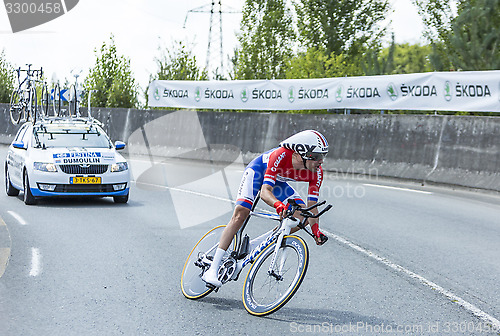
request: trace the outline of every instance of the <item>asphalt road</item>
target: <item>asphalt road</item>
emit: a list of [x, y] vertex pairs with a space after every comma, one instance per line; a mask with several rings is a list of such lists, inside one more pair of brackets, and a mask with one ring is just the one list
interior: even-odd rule
[[[180, 290], [180, 274], [186, 257], [197, 240], [213, 226], [227, 223], [232, 205], [227, 199], [236, 191], [242, 168], [239, 164], [221, 167], [182, 161], [171, 161], [151, 167], [151, 161], [134, 158], [131, 163], [134, 180], [128, 205], [114, 204], [112, 199], [60, 199], [40, 202], [37, 206], [25, 206], [21, 197], [8, 197], [3, 191], [0, 195], [0, 335], [270, 335], [343, 333], [347, 335], [399, 334], [418, 335], [496, 335], [495, 328], [500, 317], [500, 251], [498, 243], [500, 235], [500, 198], [493, 195], [369, 179], [348, 178], [329, 174], [324, 182], [322, 196], [335, 206], [322, 218], [321, 226], [331, 238], [326, 245], [319, 247], [303, 234], [310, 248], [311, 260], [307, 275], [298, 292], [284, 308], [267, 317], [257, 318], [246, 313], [241, 300], [242, 281], [228, 283], [219, 292], [197, 301], [186, 300]], [[250, 236], [267, 230], [273, 225], [257, 218], [249, 227]], [[2, 177], [6, 147], [0, 146]]]

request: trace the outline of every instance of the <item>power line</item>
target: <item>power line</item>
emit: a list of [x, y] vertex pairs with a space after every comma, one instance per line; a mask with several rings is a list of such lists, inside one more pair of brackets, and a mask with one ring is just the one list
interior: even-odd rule
[[[208, 42], [205, 68], [209, 74], [214, 72], [216, 76], [224, 74], [224, 64], [223, 41], [223, 33], [222, 14], [233, 13], [240, 13], [240, 12], [228, 6], [223, 6], [221, 0], [212, 0], [210, 4], [206, 4], [192, 9], [187, 12], [183, 28], [186, 28], [187, 21], [189, 13], [210, 13], [209, 29], [208, 34]], [[216, 69], [211, 68], [212, 64], [216, 64]]]

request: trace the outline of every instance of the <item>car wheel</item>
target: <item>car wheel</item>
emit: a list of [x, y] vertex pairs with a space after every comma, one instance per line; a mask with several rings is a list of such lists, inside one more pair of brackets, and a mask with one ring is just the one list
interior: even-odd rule
[[27, 205], [35, 205], [36, 203], [36, 199], [31, 192], [30, 186], [29, 183], [28, 175], [25, 171], [24, 176], [24, 203]]
[[124, 204], [122, 203], [127, 203], [129, 198], [129, 194], [128, 194], [124, 196], [113, 196], [113, 199], [115, 203], [119, 203]]
[[10, 179], [7, 166], [6, 164], [5, 171], [5, 178], [6, 194], [9, 196], [16, 196], [19, 194], [19, 190], [14, 187], [11, 182]]

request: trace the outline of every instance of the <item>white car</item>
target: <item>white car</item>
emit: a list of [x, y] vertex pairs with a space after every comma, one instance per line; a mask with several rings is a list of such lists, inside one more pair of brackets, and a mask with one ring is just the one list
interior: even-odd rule
[[36, 204], [38, 198], [60, 196], [86, 196], [93, 197], [112, 196], [115, 203], [126, 203], [129, 197], [130, 177], [127, 161], [116, 151], [125, 148], [125, 143], [117, 141], [113, 144], [107, 135], [100, 126], [97, 120], [89, 118], [59, 118], [53, 117], [33, 124], [28, 122], [20, 128], [8, 150], [5, 166], [5, 180], [7, 196], [17, 196], [20, 190], [24, 192], [24, 202], [28, 205]]

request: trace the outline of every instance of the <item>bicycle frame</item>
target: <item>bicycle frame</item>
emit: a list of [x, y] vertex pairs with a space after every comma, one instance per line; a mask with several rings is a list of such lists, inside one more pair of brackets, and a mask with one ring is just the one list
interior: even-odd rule
[[[275, 265], [278, 252], [282, 245], [284, 237], [290, 234], [292, 228], [295, 227], [302, 229], [311, 236], [314, 237], [314, 235], [305, 229], [308, 218], [317, 218], [330, 209], [331, 205], [328, 206], [316, 215], [311, 215], [307, 217], [303, 217], [301, 221], [292, 216], [299, 207], [294, 201], [292, 207], [288, 212], [287, 216], [281, 221], [276, 215], [267, 215], [254, 212], [257, 203], [260, 199], [260, 192], [252, 206], [249, 216], [245, 220], [242, 226], [235, 236], [236, 243], [234, 249], [231, 253], [231, 257], [235, 260], [238, 266], [235, 273], [239, 273], [245, 266], [254, 261], [263, 250], [276, 241], [275, 249], [271, 261], [268, 272], [269, 274], [279, 278], [282, 274], [276, 274], [272, 271]], [[273, 232], [261, 243], [246, 255], [242, 258], [237, 258], [241, 255], [242, 243], [242, 236], [248, 222], [252, 216], [280, 221], [279, 227]], [[308, 211], [326, 203], [326, 201], [324, 201], [302, 210]], [[206, 255], [218, 247], [217, 243], [209, 250], [204, 254]], [[280, 273], [283, 266], [284, 260], [281, 260]]]

